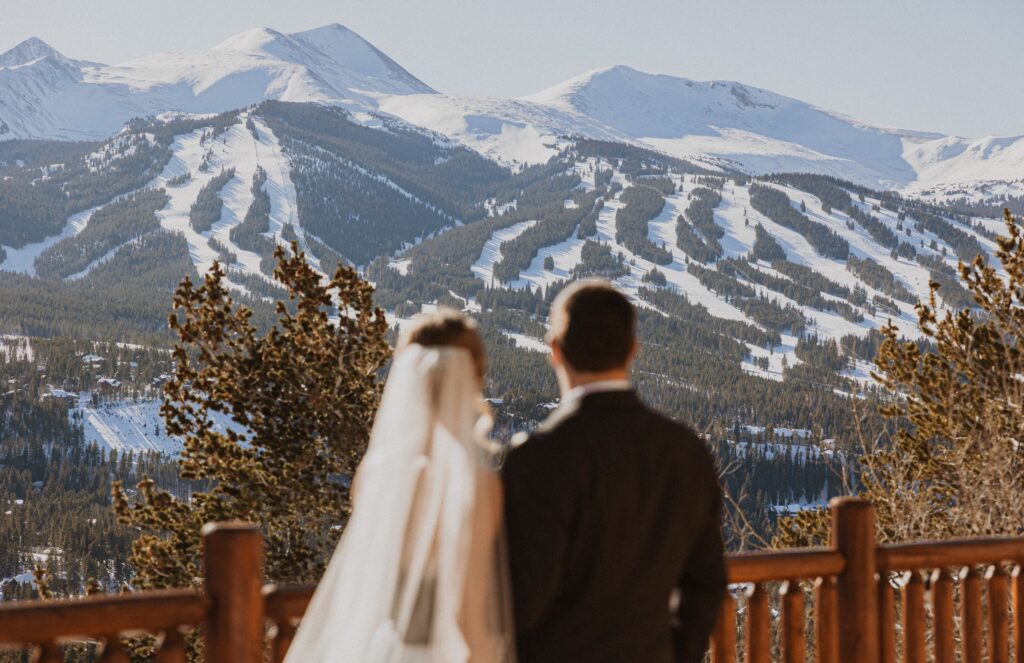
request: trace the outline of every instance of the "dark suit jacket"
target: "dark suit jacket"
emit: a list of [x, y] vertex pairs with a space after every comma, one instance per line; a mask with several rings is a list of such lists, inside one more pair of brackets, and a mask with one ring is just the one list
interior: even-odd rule
[[[714, 463], [705, 445], [691, 430], [645, 407], [633, 392], [595, 392], [559, 409], [524, 443], [511, 451], [504, 468], [506, 516], [520, 663], [700, 663], [726, 587], [720, 521], [720, 495]], [[682, 598], [675, 615], [670, 610], [670, 597], [677, 588]]]

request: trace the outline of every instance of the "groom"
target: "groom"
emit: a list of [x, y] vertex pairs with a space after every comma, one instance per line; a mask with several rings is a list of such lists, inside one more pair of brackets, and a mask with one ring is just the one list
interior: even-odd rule
[[562, 397], [560, 406], [532, 435], [510, 453], [503, 471], [519, 662], [524, 663], [700, 663], [726, 586], [719, 512], [720, 497], [714, 464], [704, 444], [691, 430], [644, 406], [626, 379], [638, 347], [635, 312], [628, 299], [603, 281], [582, 281], [565, 288], [552, 306], [549, 342]]

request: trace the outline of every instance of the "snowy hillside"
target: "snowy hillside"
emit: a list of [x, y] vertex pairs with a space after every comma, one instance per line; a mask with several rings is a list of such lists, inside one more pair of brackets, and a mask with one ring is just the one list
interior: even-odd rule
[[[942, 300], [953, 308], [972, 304], [954, 274], [957, 260], [993, 252], [1000, 221], [963, 216], [825, 178], [793, 176], [745, 179], [733, 175], [714, 177], [706, 162], [665, 161], [655, 152], [608, 143], [589, 143], [557, 138], [560, 155], [536, 184], [544, 197], [521, 210], [519, 198], [530, 199], [512, 173], [497, 169], [485, 191], [505, 190], [502, 206], [472, 196], [473, 179], [461, 186], [457, 177], [475, 176], [487, 161], [466, 151], [467, 164], [455, 171], [452, 148], [410, 131], [393, 153], [357, 163], [348, 159], [346, 150], [365, 150], [364, 143], [335, 143], [351, 132], [362, 141], [400, 140], [399, 128], [369, 129], [328, 108], [269, 104], [220, 120], [188, 122], [165, 136], [167, 160], [141, 188], [71, 215], [46, 238], [20, 246], [5, 245], [0, 270], [80, 282], [156, 233], [176, 236], [196, 273], [205, 274], [216, 259], [225, 267], [227, 284], [236, 291], [265, 298], [281, 294], [270, 277], [273, 246], [295, 240], [322, 272], [342, 258], [365, 267], [383, 255], [408, 290], [382, 295], [386, 301], [433, 304], [437, 283], [416, 261], [461, 224], [475, 235], [459, 254], [473, 256], [446, 290], [474, 311], [481, 310], [465, 280], [483, 287], [541, 294], [570, 279], [594, 273], [607, 274], [642, 305], [657, 311], [665, 306], [643, 295], [659, 287], [703, 308], [711, 318], [741, 324], [765, 342], [744, 340], [746, 370], [780, 380], [786, 365], [798, 364], [797, 345], [804, 336], [836, 341], [864, 336], [891, 320], [908, 336], [916, 334], [914, 303], [926, 296], [930, 278], [943, 283]], [[150, 225], [133, 232], [107, 227], [110, 210], [138, 191], [160, 192]], [[162, 128], [156, 124], [114, 138], [85, 158], [105, 170]], [[742, 96], [747, 107], [779, 109], [797, 102], [710, 85], [704, 90], [724, 105]], [[634, 218], [631, 232], [621, 226], [631, 197], [648, 195], [649, 217]], [[539, 348], [539, 333], [507, 329], [520, 347]], [[576, 87], [560, 96], [593, 110], [599, 102]], [[421, 180], [394, 159], [418, 159], [432, 176]], [[213, 201], [210, 219], [200, 223], [196, 209]], [[851, 365], [849, 376], [863, 381], [867, 373]], [[573, 117], [578, 111], [567, 107], [551, 116]], [[311, 136], [308, 126], [338, 132]], [[474, 216], [470, 225], [458, 220], [463, 212]], [[607, 272], [592, 271], [603, 260]], [[442, 181], [444, 189], [423, 188]], [[628, 156], [606, 157], [603, 150]], [[388, 226], [397, 217], [404, 225]]]
[[[306, 248], [304, 232], [297, 222], [295, 191], [290, 178], [290, 167], [273, 132], [260, 120], [252, 119], [253, 131], [242, 123], [245, 118], [213, 138], [209, 129], [203, 128], [178, 136], [170, 146], [171, 156], [163, 171], [142, 189], [161, 189], [167, 192], [167, 204], [157, 211], [160, 229], [182, 235], [187, 242], [189, 256], [198, 273], [205, 273], [218, 257], [231, 274], [241, 274], [269, 284], [269, 280], [259, 266], [262, 256], [239, 246], [232, 237], [232, 230], [241, 224], [253, 202], [252, 184], [258, 168], [267, 178], [261, 188], [268, 196], [270, 203], [267, 237], [279, 243], [288, 243], [281, 236], [288, 225], [302, 246]], [[101, 205], [70, 216], [59, 233], [21, 247], [0, 246], [7, 256], [0, 263], [0, 270], [36, 275], [36, 265], [41, 256], [71, 243], [89, 228], [93, 216], [105, 206]], [[220, 215], [209, 230], [197, 230], [190, 221], [190, 211], [201, 191], [219, 174], [231, 169], [232, 175], [218, 192], [222, 206]], [[69, 281], [80, 280], [118, 254], [122, 249], [134, 245], [143, 235], [136, 235], [121, 243], [116, 243], [81, 269], [65, 277]], [[246, 287], [232, 281], [230, 275], [227, 282], [239, 291], [247, 291]], [[313, 265], [319, 266], [314, 256]], [[112, 148], [105, 146], [100, 152]]]
[[458, 97], [440, 94], [391, 96], [381, 101], [380, 110], [400, 118], [413, 125], [425, 128], [448, 137], [489, 157], [504, 163], [529, 164], [543, 163], [565, 146], [567, 137], [578, 135], [604, 140], [628, 142], [629, 137], [571, 109], [565, 110], [527, 100], [510, 100], [495, 98]]
[[[300, 243], [305, 249], [305, 237], [297, 223], [295, 195], [287, 162], [274, 135], [264, 123], [254, 121], [259, 139], [241, 124], [236, 124], [215, 139], [205, 141], [203, 129], [179, 137], [172, 146], [174, 157], [152, 185], [166, 187], [170, 200], [169, 205], [158, 212], [162, 229], [183, 234], [188, 243], [190, 257], [198, 272], [204, 274], [218, 257], [224, 263], [223, 252], [235, 257], [225, 265], [230, 270], [265, 279], [260, 270], [261, 256], [236, 244], [230, 232], [241, 223], [253, 202], [251, 187], [257, 168], [261, 168], [268, 178], [263, 188], [270, 200], [269, 236], [281, 243], [288, 243], [280, 237], [286, 224], [296, 229]], [[223, 170], [234, 169], [234, 175], [220, 191], [220, 198], [223, 204], [220, 217], [209, 231], [198, 232], [190, 222], [190, 208], [195, 203], [201, 189]], [[179, 186], [168, 186], [168, 182], [189, 173], [189, 181]]]
[[[123, 452], [147, 453], [154, 452], [175, 457], [183, 449], [180, 437], [168, 435], [160, 411], [161, 401], [156, 399], [114, 400], [103, 400], [97, 404], [92, 401], [91, 394], [85, 392], [80, 395], [77, 405], [68, 410], [71, 421], [82, 424], [85, 444], [96, 444], [101, 448]], [[228, 429], [240, 430], [228, 416], [213, 412], [214, 431], [222, 432]]]
[[99, 405], [93, 405], [88, 394], [83, 394], [78, 406], [69, 410], [69, 416], [74, 421], [80, 421], [83, 427], [85, 444], [96, 444], [102, 448], [122, 452], [156, 452], [171, 455], [177, 454], [182, 448], [180, 439], [167, 435], [159, 412], [160, 400], [123, 401], [105, 402]]
[[628, 67], [620, 66], [594, 70], [528, 98], [539, 103], [581, 113], [633, 139], [677, 156], [709, 154], [734, 160], [754, 172], [819, 172], [888, 188], [913, 180], [914, 172], [902, 160], [902, 141], [898, 135], [857, 124], [794, 99], [738, 83], [723, 81], [700, 82], [677, 77], [647, 74]]
[[[644, 180], [631, 180], [615, 169], [614, 162], [592, 159], [576, 165], [585, 176], [580, 189], [592, 188], [593, 173], [603, 171], [624, 188], [605, 199], [592, 233], [574, 231], [566, 240], [537, 248], [528, 266], [514, 280], [502, 281], [494, 275], [508, 248], [545, 221], [529, 220], [496, 230], [484, 243], [471, 272], [489, 288], [542, 292], [587, 272], [586, 247], [600, 244], [623, 268], [615, 283], [647, 309], [659, 310], [658, 304], [645, 295], [655, 286], [681, 295], [690, 303], [704, 308], [712, 317], [779, 334], [777, 344], [764, 346], [748, 342], [744, 371], [775, 380], [783, 380], [784, 368], [802, 363], [795, 349], [802, 336], [841, 343], [848, 338], [861, 338], [891, 322], [907, 337], [918, 336], [914, 303], [927, 295], [929, 279], [946, 280], [939, 299], [954, 308], [970, 304], [952, 276], [958, 257], [976, 248], [992, 256], [996, 249], [991, 233], [999, 230], [998, 222], [941, 218], [923, 210], [920, 217], [893, 209], [890, 202], [834, 188], [838, 196], [848, 195], [851, 211], [834, 209], [810, 192], [782, 182], [748, 184], [696, 175], [670, 176], [674, 190], [664, 197], [662, 210], [645, 223], [648, 245], [668, 251], [668, 259], [655, 260], [634, 251], [621, 239], [619, 220], [625, 193], [632, 187], [644, 187]], [[765, 215], [752, 200], [752, 192], [757, 188], [778, 192], [811, 229], [828, 233], [847, 248], [847, 258], [826, 255], [803, 231], [784, 223], [778, 214]], [[864, 384], [870, 383], [868, 359], [845, 347], [848, 365], [843, 376]], [[717, 186], [720, 198], [710, 217], [712, 228], [701, 225], [691, 203]], [[797, 325], [779, 329], [751, 302], [759, 300], [768, 304], [778, 313], [791, 313]], [[720, 246], [717, 259], [695, 252], [680, 239], [688, 227], [696, 229], [696, 243]], [[771, 259], [759, 257], [762, 229], [779, 255]]]
[[[393, 323], [442, 304], [477, 315], [493, 361], [487, 393], [520, 422], [536, 422], [556, 397], [543, 354], [549, 305], [556, 293], [574, 278], [599, 277], [611, 280], [637, 303], [643, 346], [636, 372], [639, 388], [654, 404], [707, 425], [742, 417], [742, 424], [805, 429], [820, 422], [826, 437], [848, 429], [849, 393], [870, 382], [871, 362], [882, 340], [877, 331], [890, 322], [906, 337], [918, 336], [914, 304], [927, 296], [929, 280], [940, 283], [939, 302], [953, 309], [975, 305], [956, 274], [957, 261], [993, 253], [1001, 221], [820, 175], [792, 174], [749, 176], [707, 160], [683, 160], [625, 142], [552, 135], [555, 156], [542, 166], [508, 169], [451, 141], [381, 116], [374, 127], [329, 104], [270, 102], [213, 117], [171, 117], [136, 123], [103, 144], [10, 144], [0, 175], [0, 333], [165, 344], [172, 291], [185, 275], [201, 278], [217, 259], [234, 294], [266, 321], [272, 300], [286, 295], [272, 277], [274, 247], [296, 241], [314, 265], [327, 273], [343, 261], [355, 266], [375, 285], [375, 298]], [[121, 401], [98, 407], [78, 405], [88, 439], [112, 448], [174, 450], [175, 442], [160, 435], [155, 405]], [[16, 344], [0, 343], [0, 356], [25, 354]], [[575, 117], [577, 110], [557, 110], [549, 117]]]

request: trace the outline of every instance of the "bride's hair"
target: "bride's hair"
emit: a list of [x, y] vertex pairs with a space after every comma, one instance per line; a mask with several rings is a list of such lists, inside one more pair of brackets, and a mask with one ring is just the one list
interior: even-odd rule
[[478, 377], [483, 381], [486, 370], [486, 357], [483, 343], [478, 333], [475, 320], [453, 309], [441, 307], [436, 312], [417, 315], [400, 335], [397, 347], [399, 352], [410, 344], [417, 344], [426, 347], [436, 347], [445, 346], [462, 348], [470, 352]]

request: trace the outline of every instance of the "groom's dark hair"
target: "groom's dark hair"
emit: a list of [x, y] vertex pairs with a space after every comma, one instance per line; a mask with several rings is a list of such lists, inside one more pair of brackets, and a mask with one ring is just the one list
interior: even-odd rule
[[576, 371], [591, 372], [605, 371], [624, 367], [629, 361], [635, 342], [636, 312], [629, 300], [609, 283], [601, 280], [585, 280], [569, 285], [554, 300], [551, 310], [549, 340], [558, 345], [567, 363]]

